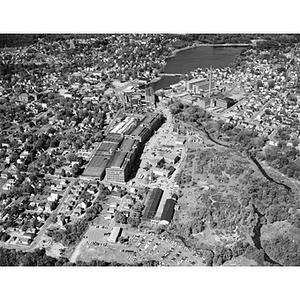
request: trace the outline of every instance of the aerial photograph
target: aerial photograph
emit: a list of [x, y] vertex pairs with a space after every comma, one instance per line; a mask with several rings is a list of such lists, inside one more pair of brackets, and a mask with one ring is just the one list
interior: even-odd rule
[[300, 266], [300, 76], [300, 34], [188, 34], [159, 33], [73, 34], [2, 34], [0, 41], [0, 266], [121, 266], [125, 267], [198, 266]]

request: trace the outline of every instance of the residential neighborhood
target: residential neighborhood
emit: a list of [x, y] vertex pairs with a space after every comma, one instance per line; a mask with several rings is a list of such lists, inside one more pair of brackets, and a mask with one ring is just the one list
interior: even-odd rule
[[[0, 207], [0, 248], [29, 253], [44, 249], [47, 256], [72, 264], [92, 264], [96, 261], [106, 264], [172, 266], [195, 266], [235, 264], [238, 257], [247, 265], [277, 265], [292, 264], [296, 261], [282, 262], [276, 253], [265, 257], [263, 263], [257, 251], [269, 249], [275, 242], [269, 240], [268, 231], [275, 235], [276, 226], [291, 226], [295, 232], [299, 229], [299, 206], [293, 198], [300, 189], [300, 150], [299, 146], [300, 88], [299, 83], [300, 41], [298, 36], [225, 35], [219, 42], [230, 41], [235, 43], [210, 44], [218, 38], [206, 35], [141, 34], [67, 34], [63, 35], [38, 35], [35, 42], [21, 46], [0, 48]], [[180, 51], [205, 51], [221, 56], [223, 48], [237, 54], [224, 66], [196, 67], [188, 72], [164, 72], [167, 67]], [[275, 200], [268, 207], [256, 202], [260, 195], [255, 180], [266, 180], [264, 198], [276, 193], [273, 199], [286, 199], [279, 204]], [[168, 77], [178, 77], [178, 82], [157, 90], [154, 85]], [[266, 244], [256, 242], [263, 237]], [[243, 187], [248, 191], [244, 194], [239, 190]], [[258, 232], [262, 226], [266, 232]]]

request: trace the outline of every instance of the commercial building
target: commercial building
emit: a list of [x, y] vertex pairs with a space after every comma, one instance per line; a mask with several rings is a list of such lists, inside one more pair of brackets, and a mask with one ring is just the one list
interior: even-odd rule
[[151, 190], [147, 196], [147, 197], [145, 205], [145, 208], [143, 212], [143, 220], [149, 220], [153, 219], [155, 215], [161, 200], [163, 194], [163, 190], [159, 188], [154, 188], [152, 191]]
[[176, 205], [176, 201], [173, 199], [167, 199], [165, 204], [163, 210], [161, 217], [161, 219], [160, 223], [165, 224], [169, 224], [171, 221], [173, 217], [175, 205]]
[[107, 241], [112, 243], [116, 243], [118, 238], [120, 235], [122, 231], [122, 228], [116, 226], [114, 227], [113, 228], [110, 235], [107, 240]]

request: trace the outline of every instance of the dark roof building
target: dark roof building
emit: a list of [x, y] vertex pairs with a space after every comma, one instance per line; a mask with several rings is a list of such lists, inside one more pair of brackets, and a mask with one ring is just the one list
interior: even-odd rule
[[125, 138], [121, 144], [119, 148], [121, 152], [122, 151], [129, 152], [135, 151], [135, 149], [137, 149], [139, 144], [138, 141], [132, 138]]
[[111, 142], [115, 143], [119, 145], [122, 141], [123, 140], [123, 136], [121, 134], [115, 133], [108, 133], [104, 139], [102, 140], [105, 142]]
[[164, 207], [161, 217], [161, 221], [166, 221], [164, 222], [170, 223], [170, 222], [172, 219], [174, 213], [174, 209], [176, 204], [176, 201], [173, 199], [167, 199], [165, 204]]
[[154, 218], [163, 194], [163, 190], [159, 188], [155, 188], [148, 194], [145, 205], [147, 205], [146, 206], [143, 213], [143, 219], [147, 220], [151, 219], [150, 220]]
[[128, 137], [138, 140], [143, 145], [150, 136], [150, 130], [147, 128], [141, 125], [140, 125], [135, 128], [135, 129]]
[[140, 125], [146, 127], [150, 130], [151, 134], [154, 130], [157, 130], [161, 125], [162, 116], [159, 114], [155, 115], [149, 115], [143, 120], [142, 121]]
[[105, 174], [105, 170], [110, 160], [110, 157], [106, 156], [101, 156], [95, 155], [89, 163], [86, 168], [82, 175], [82, 176], [91, 177], [100, 177], [101, 180], [103, 178]]
[[114, 154], [118, 147], [118, 144], [113, 142], [109, 142], [103, 141], [105, 142], [102, 142], [97, 150], [95, 155], [102, 156], [112, 156]]

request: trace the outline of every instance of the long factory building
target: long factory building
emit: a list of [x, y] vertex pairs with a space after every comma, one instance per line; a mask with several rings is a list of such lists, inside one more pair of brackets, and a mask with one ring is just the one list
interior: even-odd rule
[[82, 176], [104, 179], [104, 176], [106, 180], [114, 182], [125, 182], [127, 181], [134, 162], [136, 158], [140, 153], [140, 149], [156, 130], [161, 126], [162, 120], [162, 115], [158, 114], [159, 115], [149, 115], [140, 121], [139, 126], [137, 118], [127, 117], [119, 122], [105, 137], [87, 166]]

